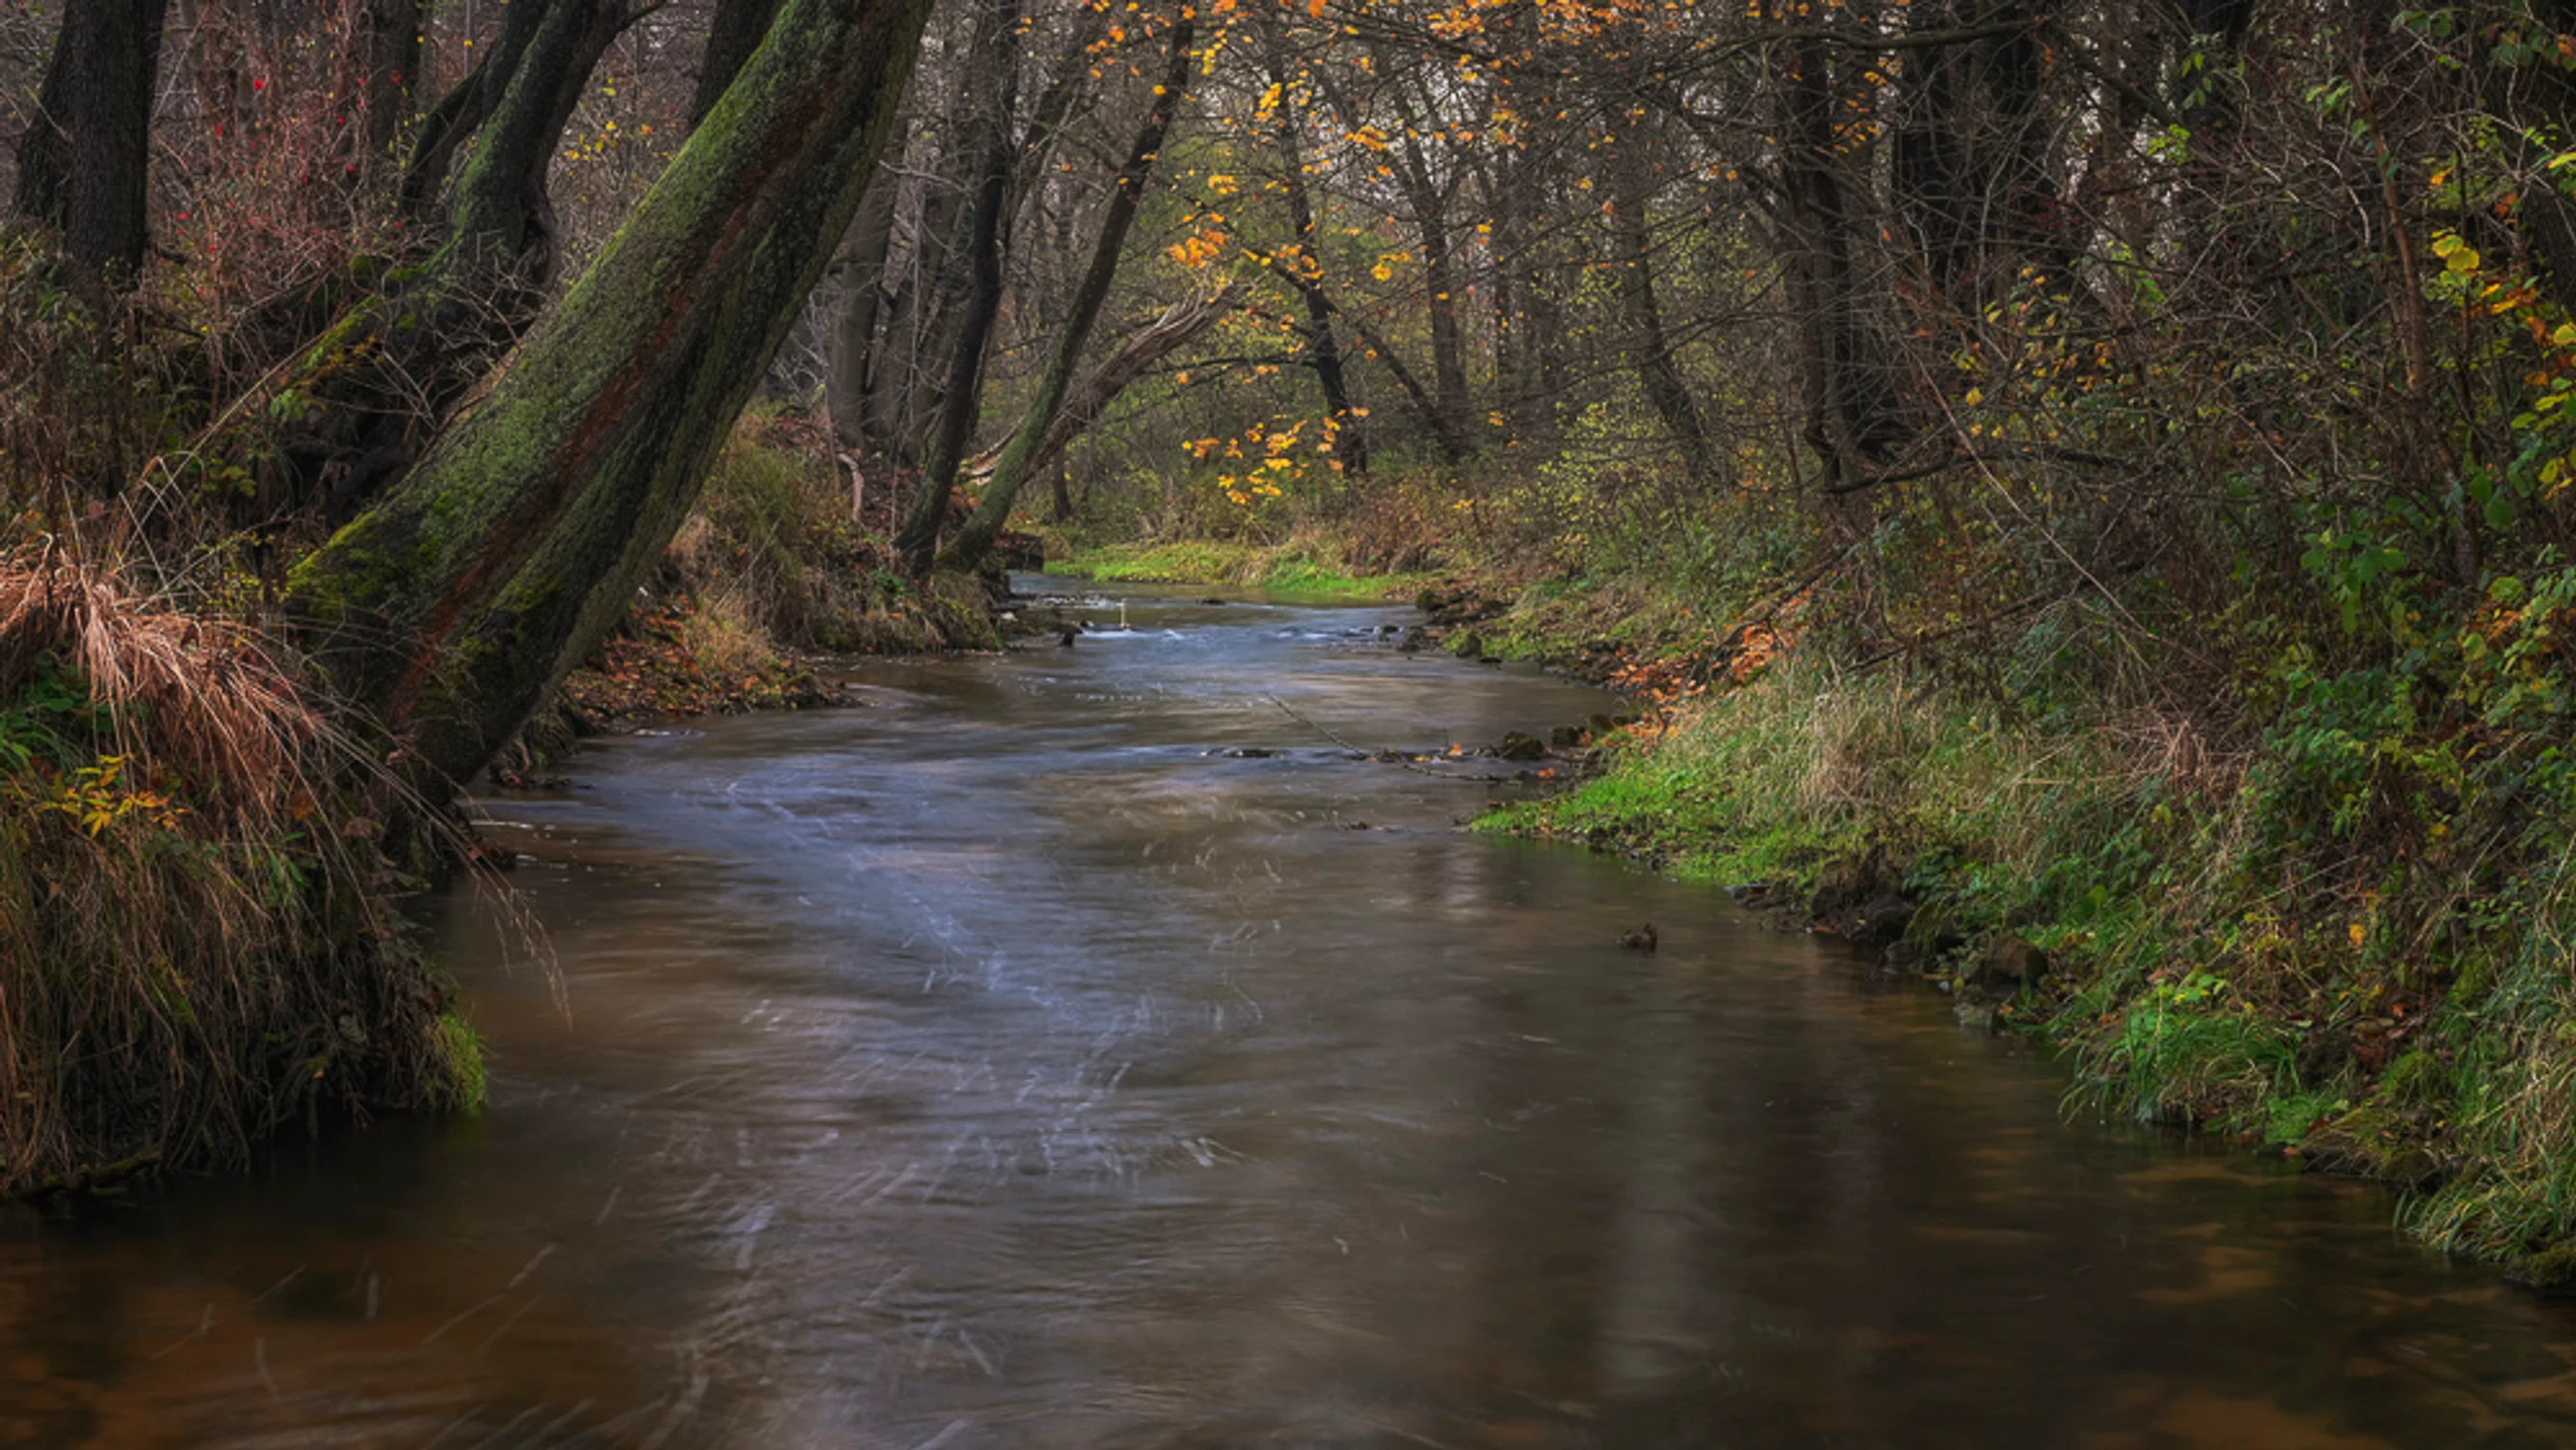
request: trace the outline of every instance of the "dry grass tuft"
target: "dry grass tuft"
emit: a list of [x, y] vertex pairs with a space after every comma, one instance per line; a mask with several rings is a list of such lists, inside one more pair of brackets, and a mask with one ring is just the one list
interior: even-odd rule
[[116, 732], [112, 753], [192, 773], [198, 789], [216, 794], [233, 810], [265, 819], [313, 804], [299, 768], [324, 734], [319, 716], [301, 700], [262, 638], [244, 624], [156, 604], [131, 592], [118, 569], [82, 559], [57, 542], [46, 539], [0, 567], [0, 699], [15, 695], [28, 684], [40, 660], [48, 659], [80, 676]]
[[0, 1196], [85, 1183], [147, 1165], [186, 1167], [235, 1163], [277, 1126], [318, 1115], [463, 1105], [477, 1073], [470, 1032], [447, 1012], [442, 987], [406, 944], [390, 909], [375, 823], [342, 784], [358, 751], [326, 729], [271, 645], [247, 624], [185, 612], [143, 595], [114, 567], [41, 540], [0, 565]]

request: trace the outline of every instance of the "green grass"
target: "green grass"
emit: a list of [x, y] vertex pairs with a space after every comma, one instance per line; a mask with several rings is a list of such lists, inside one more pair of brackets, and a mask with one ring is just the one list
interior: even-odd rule
[[485, 1049], [479, 1032], [463, 1014], [451, 1008], [439, 1012], [431, 1027], [439, 1052], [444, 1058], [453, 1097], [450, 1110], [467, 1115], [478, 1113], [487, 1105], [489, 1083]]
[[1875, 854], [1904, 876], [1910, 897], [1942, 906], [1970, 937], [2010, 928], [2052, 954], [2050, 991], [2017, 1020], [2070, 1052], [2068, 1106], [2304, 1148], [2340, 1169], [2377, 1174], [2405, 1186], [2400, 1224], [2436, 1247], [2521, 1263], [2526, 1277], [2575, 1276], [2576, 1137], [2576, 871], [2565, 851], [2538, 853], [2477, 895], [2505, 838], [2461, 849], [2451, 876], [2395, 850], [2373, 863], [2314, 823], [2321, 799], [2264, 744], [2231, 755], [2172, 749], [2174, 723], [2064, 717], [2020, 722], [1941, 683], [1884, 672], [1853, 679], [1789, 665], [1607, 743], [1604, 773], [1557, 797], [1495, 811], [1477, 827], [1642, 854], [1683, 878], [1770, 882], [1792, 901], [1838, 864]]
[[1135, 582], [1232, 585], [1312, 597], [1378, 600], [1411, 597], [1434, 577], [1425, 573], [1358, 576], [1330, 558], [1326, 549], [1311, 542], [1268, 545], [1219, 540], [1195, 540], [1156, 544], [1114, 544], [1085, 549], [1047, 563], [1049, 572], [1109, 582]]

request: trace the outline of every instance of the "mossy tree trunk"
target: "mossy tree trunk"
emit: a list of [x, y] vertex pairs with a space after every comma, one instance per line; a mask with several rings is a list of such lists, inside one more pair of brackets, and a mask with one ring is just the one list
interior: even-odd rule
[[304, 422], [282, 449], [291, 496], [340, 524], [369, 502], [416, 457], [420, 446], [520, 338], [551, 294], [559, 260], [558, 222], [547, 191], [547, 171], [596, 64], [636, 13], [616, 0], [552, 0], [512, 7], [482, 61], [423, 117], [397, 195], [425, 249], [377, 291], [374, 284], [302, 347], [291, 385], [305, 403]]
[[461, 779], [483, 764], [624, 610], [688, 509], [712, 459], [845, 230], [886, 141], [930, 0], [788, 0], [765, 41], [628, 222], [483, 395], [444, 431], [401, 482], [294, 571], [287, 603], [335, 687], [406, 743], [414, 775]]

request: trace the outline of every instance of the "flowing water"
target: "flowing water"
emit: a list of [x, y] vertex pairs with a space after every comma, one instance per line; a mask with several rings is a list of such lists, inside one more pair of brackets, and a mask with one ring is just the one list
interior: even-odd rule
[[[587, 752], [574, 790], [486, 803], [557, 973], [529, 959], [528, 936], [467, 895], [436, 903], [441, 948], [472, 991], [496, 1069], [489, 1114], [472, 1124], [386, 1123], [284, 1151], [249, 1179], [164, 1185], [123, 1206], [0, 1218], [0, 1444], [45, 1446], [830, 1447], [2576, 1446], [2576, 1315], [2392, 1239], [2385, 1195], [2193, 1143], [2062, 1116], [2063, 1070], [2012, 1045], [1962, 1037], [1935, 994], [1882, 982], [1836, 945], [1767, 931], [1718, 896], [1583, 853], [1463, 835], [1452, 824], [1515, 787], [1492, 760], [1401, 766], [1353, 756], [1388, 745], [1428, 750], [1576, 720], [1609, 702], [1544, 674], [1394, 651], [1379, 630], [1404, 614], [1135, 591], [1074, 648], [856, 668], [863, 708], [727, 720]], [[1650, 920], [1662, 949], [1624, 952], [1618, 935]]]

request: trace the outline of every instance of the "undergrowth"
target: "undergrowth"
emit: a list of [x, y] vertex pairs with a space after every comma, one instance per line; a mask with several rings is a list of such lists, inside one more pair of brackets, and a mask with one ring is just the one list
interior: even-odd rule
[[0, 563], [0, 853], [0, 1196], [92, 1183], [144, 1168], [238, 1164], [264, 1135], [285, 1124], [389, 1110], [470, 1110], [481, 1098], [481, 1064], [444, 981], [408, 943], [390, 907], [391, 872], [378, 849], [391, 783], [304, 701], [293, 672], [259, 630], [218, 613], [138, 594], [126, 569], [39, 539]]
[[[610, 729], [683, 715], [799, 707], [829, 700], [813, 664], [817, 654], [916, 653], [996, 646], [990, 597], [978, 581], [946, 574], [919, 581], [905, 577], [887, 543], [886, 518], [858, 514], [832, 463], [828, 437], [810, 419], [756, 409], [742, 418], [647, 590], [618, 630], [564, 684], [563, 699], [580, 729]], [[520, 770], [547, 754], [523, 741], [504, 755], [503, 770]], [[531, 736], [559, 745], [540, 726]]]

